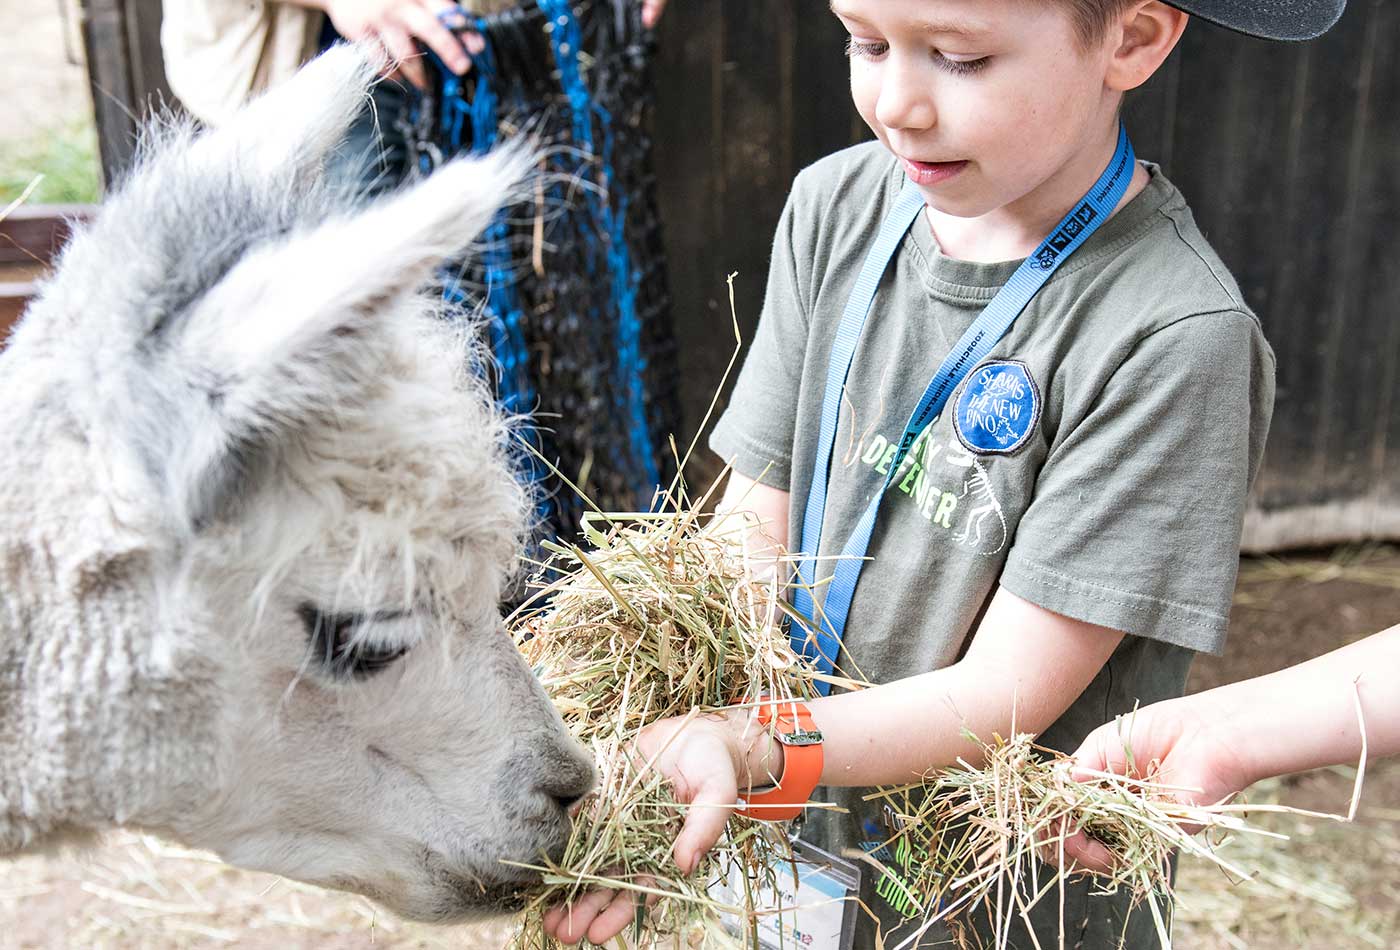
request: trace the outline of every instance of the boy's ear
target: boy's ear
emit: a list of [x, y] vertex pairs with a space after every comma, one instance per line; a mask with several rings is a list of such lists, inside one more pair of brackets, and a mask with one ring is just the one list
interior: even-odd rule
[[1147, 0], [1128, 5], [1116, 22], [1110, 35], [1115, 47], [1111, 52], [1106, 81], [1109, 88], [1121, 92], [1136, 88], [1148, 80], [1162, 64], [1181, 38], [1189, 18], [1188, 14], [1159, 0]]

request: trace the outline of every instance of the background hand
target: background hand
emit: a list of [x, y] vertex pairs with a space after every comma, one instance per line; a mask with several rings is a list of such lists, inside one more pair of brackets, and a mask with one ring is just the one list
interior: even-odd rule
[[668, 0], [643, 0], [642, 9], [642, 21], [644, 26], [649, 29], [654, 28], [666, 6]]
[[338, 32], [350, 41], [374, 41], [383, 46], [394, 62], [395, 69], [388, 75], [400, 74], [419, 88], [427, 88], [428, 78], [423, 57], [415, 42], [419, 41], [437, 54], [448, 68], [460, 75], [470, 70], [471, 61], [468, 52], [477, 53], [485, 47], [478, 33], [468, 32], [458, 36], [452, 29], [464, 27], [470, 22], [462, 9], [450, 0], [326, 0], [324, 9]]

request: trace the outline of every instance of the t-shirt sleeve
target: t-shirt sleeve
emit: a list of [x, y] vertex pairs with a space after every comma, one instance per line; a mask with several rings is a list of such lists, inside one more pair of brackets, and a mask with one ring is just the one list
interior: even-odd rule
[[809, 328], [807, 291], [800, 277], [794, 238], [799, 238], [795, 197], [790, 196], [777, 228], [762, 313], [757, 330], [727, 406], [709, 438], [709, 447], [741, 474], [785, 491], [790, 488], [792, 452], [800, 384], [807, 349]]
[[1058, 435], [1039, 477], [1032, 500], [1020, 523], [1000, 583], [1011, 592], [1055, 612], [1117, 630], [1205, 652], [1222, 650], [1238, 565], [1239, 544], [1247, 493], [1261, 458], [1274, 400], [1273, 357], [1254, 318], [1239, 311], [1188, 316], [1143, 338], [1109, 378], [1094, 401], [1070, 431]]

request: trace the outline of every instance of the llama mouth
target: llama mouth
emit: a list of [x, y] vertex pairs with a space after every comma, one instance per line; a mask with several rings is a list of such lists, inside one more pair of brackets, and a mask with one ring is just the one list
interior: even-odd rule
[[426, 869], [439, 889], [452, 895], [455, 912], [446, 916], [458, 916], [485, 911], [508, 913], [523, 910], [533, 896], [541, 891], [543, 883], [541, 872], [504, 864], [492, 869], [491, 874], [475, 874], [465, 870], [446, 866], [442, 858], [435, 854], [428, 854], [425, 861]]

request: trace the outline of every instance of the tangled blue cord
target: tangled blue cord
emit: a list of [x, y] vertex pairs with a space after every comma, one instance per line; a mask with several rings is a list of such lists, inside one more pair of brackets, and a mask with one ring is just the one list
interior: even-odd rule
[[[534, 0], [548, 21], [548, 34], [562, 90], [568, 102], [574, 143], [588, 155], [583, 161], [597, 160], [598, 188], [585, 189], [582, 205], [594, 226], [576, 230], [588, 246], [582, 260], [589, 281], [608, 287], [605, 308], [616, 309], [615, 385], [627, 431], [628, 471], [635, 473], [634, 492], [639, 506], [649, 502], [660, 479], [658, 453], [653, 445], [647, 416], [645, 376], [648, 365], [642, 349], [642, 326], [636, 307], [642, 272], [634, 265], [626, 234], [628, 199], [615, 185], [613, 117], [593, 100], [580, 69], [582, 30], [568, 0]], [[487, 230], [481, 262], [485, 277], [492, 354], [499, 369], [499, 400], [509, 412], [525, 415], [534, 410], [538, 394], [532, 382], [521, 300], [510, 263], [509, 226], [504, 210]], [[472, 55], [472, 69], [465, 80], [438, 64], [444, 78], [439, 131], [453, 152], [485, 153], [498, 141], [503, 95], [509, 95], [511, 77], [501, 76], [489, 39], [482, 51]], [[609, 314], [593, 305], [577, 316], [591, 326], [606, 327]], [[545, 475], [542, 464], [531, 455], [525, 461], [525, 475], [537, 483]], [[551, 524], [554, 504], [546, 493], [540, 493], [540, 521]], [[456, 303], [467, 297], [457, 281], [450, 281], [444, 295]], [[486, 20], [478, 18], [471, 25], [484, 37], [489, 37]], [[602, 133], [601, 153], [597, 148], [594, 121]], [[550, 186], [551, 197], [565, 200], [555, 186]]]

